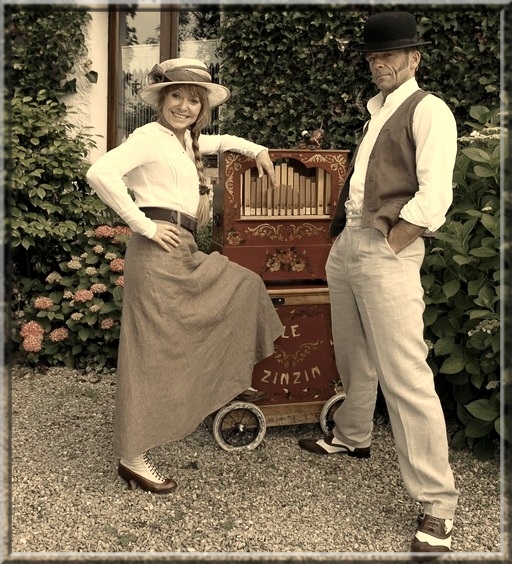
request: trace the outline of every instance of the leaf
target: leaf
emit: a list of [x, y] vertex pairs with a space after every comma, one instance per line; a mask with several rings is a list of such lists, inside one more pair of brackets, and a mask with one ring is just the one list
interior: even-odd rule
[[489, 460], [495, 456], [496, 452], [496, 446], [494, 442], [488, 439], [488, 437], [484, 437], [476, 442], [473, 447], [473, 452], [476, 458], [481, 461], [485, 461]]
[[468, 411], [475, 417], [484, 421], [494, 421], [498, 416], [499, 418], [499, 413], [492, 405], [487, 399], [480, 399], [476, 400], [465, 406]]
[[111, 302], [106, 302], [101, 305], [101, 307], [99, 311], [100, 314], [107, 314], [117, 310], [119, 308], [118, 307], [115, 303]]
[[463, 358], [449, 358], [444, 361], [439, 370], [441, 373], [448, 374], [456, 374], [462, 371], [465, 367], [465, 362]]
[[98, 73], [95, 71], [90, 71], [85, 74], [85, 75], [88, 80], [92, 83], [96, 84], [98, 79]]
[[459, 291], [460, 287], [460, 281], [458, 280], [451, 280], [443, 285], [443, 292], [447, 298], [449, 298], [453, 296]]
[[[501, 427], [501, 417], [498, 417], [494, 422], [494, 428], [498, 435], [503, 436], [504, 441], [505, 440], [508, 440], [508, 437], [504, 435], [506, 435], [506, 433], [503, 433]], [[503, 432], [505, 429], [504, 427]]]
[[463, 154], [472, 160], [477, 162], [488, 163], [490, 159], [490, 155], [485, 151], [481, 149], [473, 148], [468, 148], [460, 150]]
[[440, 339], [436, 342], [434, 346], [434, 350], [437, 356], [449, 355], [452, 351], [454, 346], [454, 340], [451, 336], [450, 338], [444, 338]]
[[[446, 380], [458, 388], [455, 389], [458, 389], [467, 384], [469, 381], [468, 375], [464, 372], [459, 372], [455, 374], [446, 374]], [[459, 400], [458, 396], [456, 399]]]
[[496, 250], [488, 248], [489, 247], [479, 247], [468, 251], [471, 255], [483, 258], [486, 257], [493, 257], [498, 256], [498, 252]]
[[483, 437], [490, 433], [494, 428], [494, 421], [485, 421], [478, 419], [471, 419], [467, 424], [465, 428], [465, 433], [466, 437], [474, 438], [478, 438]]
[[[485, 123], [485, 116], [489, 113], [489, 110], [486, 106], [482, 105], [475, 105], [470, 108], [469, 112], [470, 116], [477, 120], [477, 121], [481, 123]], [[482, 116], [484, 116], [483, 121], [482, 120]]]
[[471, 360], [467, 362], [465, 368], [466, 372], [472, 376], [476, 376], [481, 374], [480, 364], [479, 363], [477, 359], [471, 359]]
[[496, 237], [498, 236], [500, 227], [500, 223], [498, 219], [488, 214], [483, 214], [481, 220], [482, 224]]
[[467, 439], [464, 430], [464, 428], [456, 433], [455, 434], [452, 438], [450, 442], [450, 446], [455, 449], [461, 450], [467, 447]]
[[85, 342], [88, 339], [89, 335], [89, 331], [85, 328], [81, 328], [78, 332], [78, 334], [81, 340]]
[[471, 383], [479, 390], [483, 385], [486, 380], [486, 375], [481, 371], [471, 375]]
[[452, 259], [458, 264], [461, 266], [467, 264], [469, 264], [475, 260], [467, 256], [459, 255], [453, 255]]
[[486, 178], [493, 177], [497, 174], [495, 170], [493, 168], [480, 166], [479, 167], [478, 165], [474, 167], [474, 172], [478, 177], [482, 178]]

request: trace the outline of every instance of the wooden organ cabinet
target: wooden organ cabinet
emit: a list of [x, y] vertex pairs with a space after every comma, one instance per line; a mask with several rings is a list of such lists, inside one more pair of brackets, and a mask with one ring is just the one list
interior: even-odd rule
[[254, 159], [232, 152], [225, 152], [219, 156], [219, 184], [214, 186], [212, 250], [225, 255], [231, 260], [259, 274], [264, 281], [285, 328], [284, 334], [276, 341], [274, 355], [257, 364], [253, 373], [253, 387], [266, 392], [267, 397], [255, 404], [263, 411], [268, 425], [278, 425], [316, 422], [327, 399], [340, 391], [339, 377], [335, 364], [331, 333], [329, 296], [326, 282], [325, 265], [331, 245], [329, 228], [340, 190], [347, 172], [349, 151], [300, 149], [276, 150], [268, 150], [276, 171], [276, 187], [272, 189], [266, 175], [259, 179]]

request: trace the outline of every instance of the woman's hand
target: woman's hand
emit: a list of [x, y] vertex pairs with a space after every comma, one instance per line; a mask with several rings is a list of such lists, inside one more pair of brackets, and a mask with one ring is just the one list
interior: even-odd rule
[[167, 251], [171, 251], [172, 247], [177, 247], [181, 241], [179, 235], [180, 232], [178, 227], [170, 223], [156, 223], [157, 229], [155, 235], [150, 239], [160, 245], [163, 249]]
[[269, 156], [268, 150], [263, 150], [257, 155], [255, 159], [258, 171], [258, 176], [262, 178], [264, 170], [269, 177], [271, 186], [274, 187], [275, 185], [275, 172], [273, 163]]

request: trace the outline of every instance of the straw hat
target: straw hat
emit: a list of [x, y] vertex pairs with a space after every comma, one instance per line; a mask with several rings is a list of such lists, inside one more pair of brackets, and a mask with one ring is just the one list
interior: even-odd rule
[[148, 85], [141, 89], [138, 94], [141, 100], [152, 107], [156, 108], [158, 104], [160, 90], [172, 84], [192, 84], [204, 87], [208, 93], [208, 97], [211, 109], [227, 101], [230, 95], [230, 91], [225, 87], [212, 82], [211, 76], [205, 64], [199, 60], [187, 58], [177, 58], [163, 61], [159, 64], [155, 65], [148, 75]]

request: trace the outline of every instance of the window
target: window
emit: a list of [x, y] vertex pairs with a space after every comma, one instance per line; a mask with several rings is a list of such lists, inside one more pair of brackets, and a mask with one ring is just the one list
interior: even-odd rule
[[[216, 54], [218, 42], [217, 37], [220, 19], [220, 12], [187, 12], [147, 10], [139, 10], [127, 7], [122, 9], [116, 7], [109, 10], [109, 70], [107, 142], [107, 150], [117, 146], [136, 128], [150, 121], [153, 116], [153, 110], [138, 100], [137, 92], [144, 84], [149, 70], [159, 61], [180, 56], [200, 59], [208, 65], [213, 81], [218, 83], [219, 63]], [[207, 133], [217, 133], [216, 121], [219, 109], [215, 108], [212, 114], [212, 125]]]
[[136, 94], [149, 70], [162, 59], [177, 57], [178, 48], [178, 36], [177, 32], [179, 16], [177, 12], [167, 11], [157, 11], [111, 8], [109, 14], [109, 67], [108, 108], [109, 122], [107, 126], [107, 150], [117, 146], [138, 126], [150, 120], [152, 116], [151, 109], [139, 102]]

